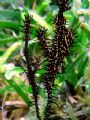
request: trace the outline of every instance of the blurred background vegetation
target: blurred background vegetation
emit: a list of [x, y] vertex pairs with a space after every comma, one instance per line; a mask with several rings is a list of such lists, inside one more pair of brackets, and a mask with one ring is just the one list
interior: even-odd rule
[[[33, 25], [31, 37], [32, 39], [29, 43], [33, 50], [32, 49], [32, 54], [35, 56], [42, 56], [41, 51], [41, 49], [39, 49], [38, 42], [36, 36], [36, 31], [38, 28], [38, 26], [42, 26], [46, 28], [47, 30], [47, 35], [48, 39], [52, 38], [54, 34], [54, 28], [53, 21], [58, 11], [58, 7], [56, 5], [56, 0], [0, 0], [0, 105], [1, 109], [6, 106], [6, 111], [10, 112], [8, 107], [8, 106], [12, 105], [10, 103], [14, 104], [16, 105], [18, 104], [22, 109], [17, 117], [17, 120], [21, 119], [20, 116], [22, 116], [26, 115], [26, 105], [28, 106], [32, 106], [32, 91], [30, 86], [28, 86], [28, 82], [26, 77], [23, 71], [20, 67], [17, 67], [17, 62], [15, 61], [20, 61], [22, 56], [23, 42], [23, 34], [21, 31], [21, 27], [19, 26], [23, 24], [24, 15], [28, 12], [28, 13], [33, 16], [32, 27]], [[69, 54], [65, 60], [64, 66], [65, 68], [65, 73], [63, 74], [57, 74], [56, 78], [55, 83], [57, 86], [58, 91], [64, 80], [69, 80], [73, 86], [77, 89], [77, 95], [78, 93], [81, 98], [80, 99], [83, 103], [88, 105], [89, 107], [90, 105], [89, 101], [90, 99], [90, 0], [71, 0], [71, 10], [68, 11], [64, 14], [67, 21], [67, 25], [66, 26], [71, 28], [77, 32], [76, 37], [75, 44], [71, 49], [70, 53]], [[45, 98], [45, 94], [42, 88], [38, 81], [38, 83], [41, 88], [40, 94], [41, 98]], [[37, 76], [39, 76], [44, 73], [43, 69], [36, 72]], [[9, 115], [9, 117], [13, 118], [18, 113], [14, 113]], [[0, 118], [2, 118], [4, 112], [0, 113], [1, 117]], [[86, 91], [84, 92], [82, 89], [83, 85]], [[37, 119], [33, 117], [32, 119], [31, 117], [32, 120]], [[58, 92], [54, 91], [54, 92], [58, 94]], [[17, 101], [16, 102], [12, 103], [13, 101]], [[30, 116], [31, 113], [27, 114]], [[22, 105], [23, 107], [24, 105], [24, 111], [23, 109]], [[75, 117], [73, 114], [73, 118]], [[7, 120], [6, 117], [5, 120]], [[41, 112], [42, 113], [43, 109]], [[21, 114], [23, 113], [24, 115]], [[11, 120], [10, 118], [8, 119]]]

